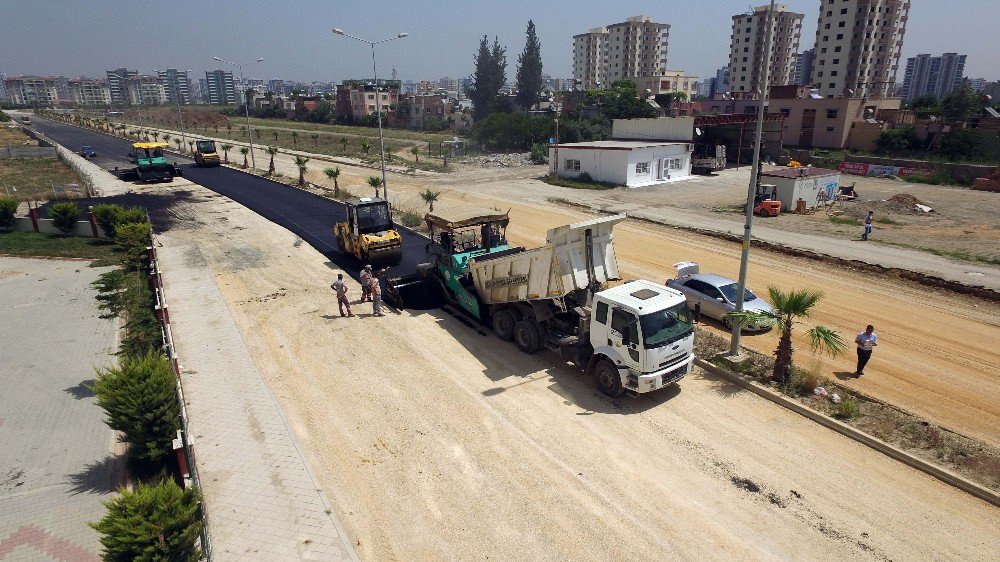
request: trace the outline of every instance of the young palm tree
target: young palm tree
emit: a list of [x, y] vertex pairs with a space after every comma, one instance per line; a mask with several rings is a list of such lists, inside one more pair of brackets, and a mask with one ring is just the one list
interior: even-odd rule
[[268, 175], [273, 175], [275, 171], [274, 157], [280, 150], [275, 146], [267, 146], [266, 151], [270, 156], [270, 160], [268, 172]]
[[[812, 309], [823, 296], [822, 292], [804, 289], [799, 291], [793, 290], [786, 292], [774, 286], [768, 286], [770, 299], [775, 309], [775, 313], [766, 313], [743, 311], [738, 313], [734, 312], [727, 314], [727, 318], [742, 325], [762, 321], [777, 325], [781, 331], [778, 345], [775, 351], [775, 362], [772, 375], [773, 380], [783, 384], [790, 380], [793, 363], [792, 330], [798, 319], [808, 317]], [[814, 352], [821, 349], [835, 356], [846, 350], [846, 345], [839, 333], [829, 327], [816, 326], [807, 331]]]
[[239, 150], [241, 154], [242, 154], [244, 158], [243, 163], [243, 168], [247, 168], [248, 166], [248, 155], [250, 150], [248, 146], [244, 146], [239, 149]]
[[342, 151], [346, 153], [348, 144], [349, 144], [349, 139], [345, 137], [341, 137], [339, 142], [342, 146]]
[[324, 171], [325, 175], [334, 182], [334, 186], [335, 190], [334, 197], [339, 197], [339, 187], [338, 178], [341, 172], [340, 168], [339, 167], [327, 168]]
[[155, 130], [152, 134], [154, 141], [158, 141], [161, 135], [159, 132], [155, 132]]
[[193, 141], [189, 141], [187, 142], [189, 149], [189, 153], [193, 154], [194, 152], [194, 146], [195, 142]]
[[272, 131], [271, 133], [274, 138], [274, 142], [277, 143], [278, 139], [279, 133], [278, 131]]
[[411, 147], [410, 151], [414, 156], [416, 160], [416, 163], [419, 163], [419, 154], [420, 150], [418, 146], [415, 146]]
[[300, 134], [296, 131], [292, 131], [290, 134], [293, 140], [293, 145], [297, 145], [297, 139], [299, 135]]
[[257, 139], [259, 139], [261, 134], [261, 132], [259, 128], [254, 128], [254, 134], [255, 134]]
[[241, 126], [240, 128], [241, 132], [241, 136], [245, 138], [247, 134], [247, 129], [245, 126]]
[[298, 185], [302, 186], [305, 182], [304, 175], [307, 169], [306, 165], [310, 158], [299, 156], [295, 156], [295, 163], [298, 168], [299, 172], [299, 176]]
[[318, 140], [319, 136], [317, 133], [313, 133], [312, 135], [311, 133], [311, 137], [314, 142], [314, 146], [318, 147]]
[[182, 145], [183, 147], [183, 141], [184, 140], [175, 138], [174, 142], [177, 147], [179, 153], [180, 151], [183, 155]]
[[369, 142], [362, 142], [360, 145], [365, 154], [369, 154], [370, 151], [373, 145]]
[[423, 201], [429, 205], [429, 212], [433, 213], [434, 209], [434, 203], [438, 200], [441, 193], [440, 191], [433, 191], [429, 188], [421, 192], [420, 196]]
[[227, 128], [227, 132], [231, 137], [233, 127], [231, 123], [227, 123], [226, 128]]
[[224, 163], [228, 164], [229, 163], [228, 158], [228, 151], [232, 149], [234, 145], [226, 143], [222, 143], [220, 147], [224, 152]]
[[169, 144], [171, 138], [172, 138], [170, 134], [166, 133], [164, 135], [163, 133], [163, 138], [164, 142]]
[[374, 176], [370, 176], [367, 181], [368, 185], [374, 188], [375, 193], [375, 197], [378, 197], [379, 192], [379, 188], [382, 186], [382, 182], [381, 178]]

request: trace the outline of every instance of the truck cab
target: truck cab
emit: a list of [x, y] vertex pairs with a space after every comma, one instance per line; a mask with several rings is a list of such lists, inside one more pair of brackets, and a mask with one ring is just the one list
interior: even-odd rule
[[221, 165], [221, 160], [217, 150], [215, 142], [211, 140], [198, 140], [195, 144], [195, 161], [197, 166], [202, 167], [215, 167]]

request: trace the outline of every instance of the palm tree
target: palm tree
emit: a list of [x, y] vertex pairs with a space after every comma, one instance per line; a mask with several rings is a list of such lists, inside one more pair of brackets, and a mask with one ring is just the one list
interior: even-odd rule
[[375, 176], [370, 176], [367, 181], [368, 185], [375, 189], [375, 197], [378, 197], [378, 193], [379, 189], [382, 185], [382, 179]]
[[183, 154], [182, 146], [183, 144], [183, 140], [181, 139], [176, 138], [175, 137], [174, 142], [179, 152]]
[[419, 163], [419, 154], [420, 150], [418, 146], [415, 146], [411, 147], [410, 151], [414, 156], [416, 160], [416, 163]]
[[302, 186], [305, 182], [304, 175], [307, 169], [306, 163], [310, 160], [308, 157], [299, 156], [295, 156], [295, 163], [298, 168], [299, 172], [299, 176], [298, 185]]
[[244, 146], [239, 149], [240, 153], [244, 156], [243, 167], [244, 169], [248, 167], [248, 155], [250, 150], [248, 146]]
[[164, 142], [169, 144], [171, 138], [172, 138], [170, 134], [166, 133], [164, 135], [163, 133], [163, 138]]
[[312, 135], [311, 133], [311, 138], [312, 138], [314, 142], [314, 146], [318, 147], [318, 140], [319, 136], [317, 133], [313, 133]]
[[343, 153], [347, 151], [347, 147], [349, 143], [349, 139], [345, 137], [341, 137], [339, 142], [342, 146]]
[[325, 175], [330, 179], [333, 180], [335, 189], [334, 197], [339, 197], [339, 187], [338, 178], [341, 172], [340, 168], [339, 167], [327, 168], [324, 171]]
[[293, 140], [293, 145], [297, 145], [297, 139], [299, 135], [300, 134], [296, 131], [292, 131], [290, 134]]
[[434, 209], [434, 203], [438, 200], [441, 193], [440, 191], [433, 191], [429, 188], [421, 192], [420, 196], [423, 201], [429, 205], [429, 212], [433, 213]]
[[278, 131], [272, 131], [271, 133], [274, 138], [275, 143], [277, 143], [278, 139], [279, 133]]
[[219, 126], [220, 125], [216, 124], [213, 126], [215, 134], [218, 135], [219, 130]]
[[247, 129], [245, 126], [241, 126], [240, 128], [242, 137], [246, 137], [247, 133]]
[[224, 152], [224, 163], [228, 164], [229, 163], [228, 158], [228, 151], [232, 149], [234, 145], [226, 143], [222, 143], [220, 147]]
[[276, 146], [268, 146], [265, 150], [270, 156], [270, 160], [268, 172], [268, 175], [273, 175], [275, 171], [274, 157], [279, 151]]
[[260, 136], [261, 132], [259, 128], [254, 128], [254, 133], [259, 140]]
[[189, 151], [189, 153], [193, 154], [194, 152], [194, 146], [195, 142], [193, 141], [188, 141]]
[[155, 130], [152, 134], [154, 141], [158, 141], [160, 137], [161, 136], [159, 132], [155, 132]]
[[226, 128], [227, 128], [227, 132], [231, 137], [233, 127], [231, 123], [227, 123]]
[[362, 142], [360, 145], [365, 154], [369, 154], [370, 151], [373, 145], [369, 142]]
[[[822, 297], [822, 292], [804, 289], [799, 291], [793, 290], [786, 292], [774, 286], [769, 286], [768, 290], [775, 312], [767, 313], [746, 311], [728, 313], [725, 318], [743, 325], [758, 322], [766, 322], [780, 327], [781, 334], [775, 353], [775, 361], [772, 376], [773, 380], [783, 384], [790, 382], [793, 363], [792, 330], [798, 319], [808, 317], [811, 310]], [[807, 333], [811, 341], [813, 351], [821, 349], [835, 356], [846, 350], [846, 345], [839, 333], [829, 327], [816, 326], [809, 329]]]

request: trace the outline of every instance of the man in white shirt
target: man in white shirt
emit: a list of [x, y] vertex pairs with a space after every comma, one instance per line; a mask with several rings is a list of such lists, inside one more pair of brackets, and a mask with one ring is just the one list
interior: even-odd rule
[[865, 331], [861, 333], [857, 336], [855, 341], [857, 345], [857, 354], [858, 358], [857, 362], [856, 377], [864, 376], [864, 368], [868, 362], [872, 353], [873, 347], [878, 345], [878, 339], [875, 333], [873, 325], [868, 325]]

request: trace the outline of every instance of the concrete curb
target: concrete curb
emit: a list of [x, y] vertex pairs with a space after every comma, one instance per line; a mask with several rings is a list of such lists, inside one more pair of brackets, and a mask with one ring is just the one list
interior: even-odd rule
[[836, 420], [789, 398], [749, 381], [739, 374], [723, 369], [700, 358], [695, 358], [695, 364], [706, 370], [756, 394], [871, 448], [890, 457], [1000, 508], [1000, 494], [942, 468], [894, 447], [879, 439]]

